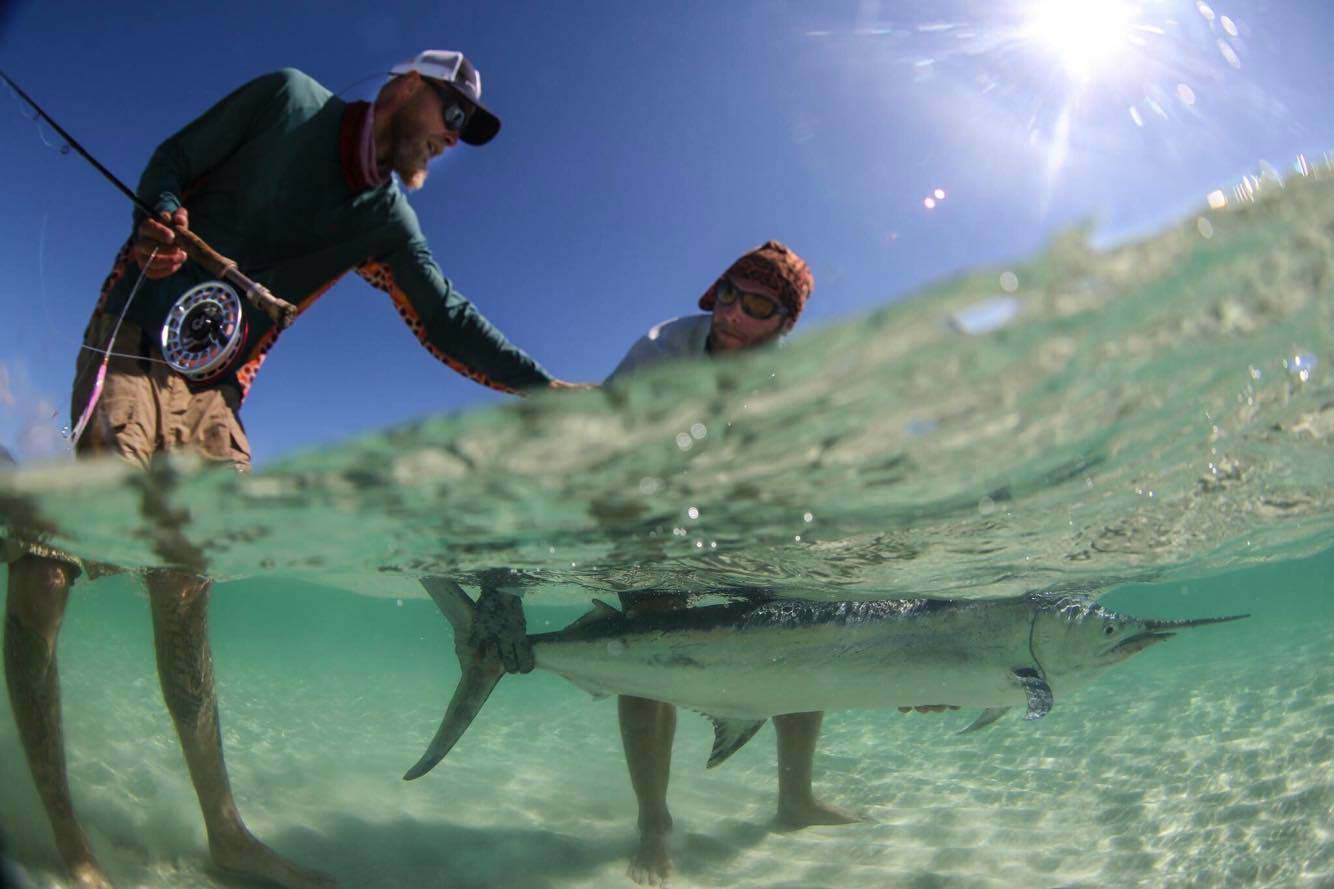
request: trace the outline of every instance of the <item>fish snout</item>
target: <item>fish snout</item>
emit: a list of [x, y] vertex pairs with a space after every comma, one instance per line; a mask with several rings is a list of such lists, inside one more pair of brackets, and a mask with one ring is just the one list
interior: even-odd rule
[[1228, 622], [1248, 618], [1250, 614], [1242, 614], [1208, 618], [1169, 620], [1142, 620], [1143, 630], [1125, 638], [1107, 650], [1107, 654], [1122, 658], [1135, 654], [1176, 635], [1178, 630], [1213, 624]]
[[1251, 614], [1240, 614], [1226, 616], [1206, 618], [1173, 620], [1146, 620], [1142, 622], [1149, 631], [1155, 631], [1165, 629], [1175, 630], [1234, 621], [1249, 618]]

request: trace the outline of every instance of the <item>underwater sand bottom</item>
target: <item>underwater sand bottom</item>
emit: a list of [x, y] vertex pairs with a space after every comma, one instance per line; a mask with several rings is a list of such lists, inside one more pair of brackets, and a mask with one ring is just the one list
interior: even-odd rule
[[[703, 770], [712, 736], [707, 722], [687, 712], [680, 716], [671, 792], [677, 887], [803, 887], [1329, 886], [1334, 883], [1334, 634], [1322, 626], [1267, 626], [1253, 620], [1246, 651], [1211, 644], [1201, 635], [1143, 655], [1028, 724], [1010, 715], [983, 733], [955, 736], [974, 714], [833, 713], [826, 720], [816, 764], [817, 792], [829, 801], [864, 813], [867, 823], [780, 833], [772, 823], [775, 799], [773, 734], [769, 727], [718, 770]], [[252, 830], [292, 859], [333, 872], [345, 887], [498, 887], [631, 886], [624, 872], [636, 839], [634, 804], [623, 763], [613, 701], [595, 701], [558, 679], [541, 674], [506, 679], [458, 748], [435, 771], [414, 783], [399, 780], [433, 733], [455, 675], [402, 671], [380, 660], [355, 670], [309, 662], [231, 663], [218, 659], [226, 751], [238, 803]], [[102, 862], [118, 886], [207, 887], [236, 885], [210, 871], [201, 820], [142, 640], [104, 640], [92, 672], [84, 652], [66, 679], [66, 718], [75, 801]], [[3, 826], [14, 853], [38, 886], [63, 886], [54, 847], [25, 768], [6, 701], [0, 736]]]

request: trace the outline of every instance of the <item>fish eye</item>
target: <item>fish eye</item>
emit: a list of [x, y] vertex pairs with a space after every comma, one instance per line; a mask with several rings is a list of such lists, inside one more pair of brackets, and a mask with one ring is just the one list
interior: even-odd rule
[[1114, 635], [1116, 629], [1114, 625], [1110, 624], [1106, 624], [1104, 627], [1104, 635], [1109, 636]]

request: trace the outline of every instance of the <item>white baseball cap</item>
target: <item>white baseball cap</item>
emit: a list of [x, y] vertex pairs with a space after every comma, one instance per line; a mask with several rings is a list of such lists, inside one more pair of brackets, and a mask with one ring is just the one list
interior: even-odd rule
[[460, 52], [449, 50], [426, 50], [411, 59], [393, 67], [390, 73], [396, 77], [415, 71], [424, 78], [450, 88], [469, 102], [475, 109], [467, 118], [460, 132], [460, 139], [470, 145], [482, 145], [490, 141], [500, 129], [500, 120], [480, 103], [481, 91], [481, 81], [479, 72]]

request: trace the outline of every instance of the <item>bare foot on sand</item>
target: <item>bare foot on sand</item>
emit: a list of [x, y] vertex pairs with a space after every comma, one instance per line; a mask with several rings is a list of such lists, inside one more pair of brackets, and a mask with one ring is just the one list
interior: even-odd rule
[[776, 821], [781, 828], [791, 830], [817, 825], [836, 825], [862, 822], [866, 818], [853, 812], [828, 804], [813, 798], [797, 803], [780, 803]]
[[627, 873], [631, 880], [640, 885], [668, 889], [671, 885], [672, 864], [669, 849], [670, 831], [661, 832], [642, 832], [639, 848], [632, 857]]
[[318, 871], [299, 867], [280, 856], [246, 831], [241, 835], [223, 840], [210, 840], [210, 849], [214, 863], [220, 868], [230, 873], [247, 876], [291, 889], [332, 889], [338, 885], [331, 875]]

